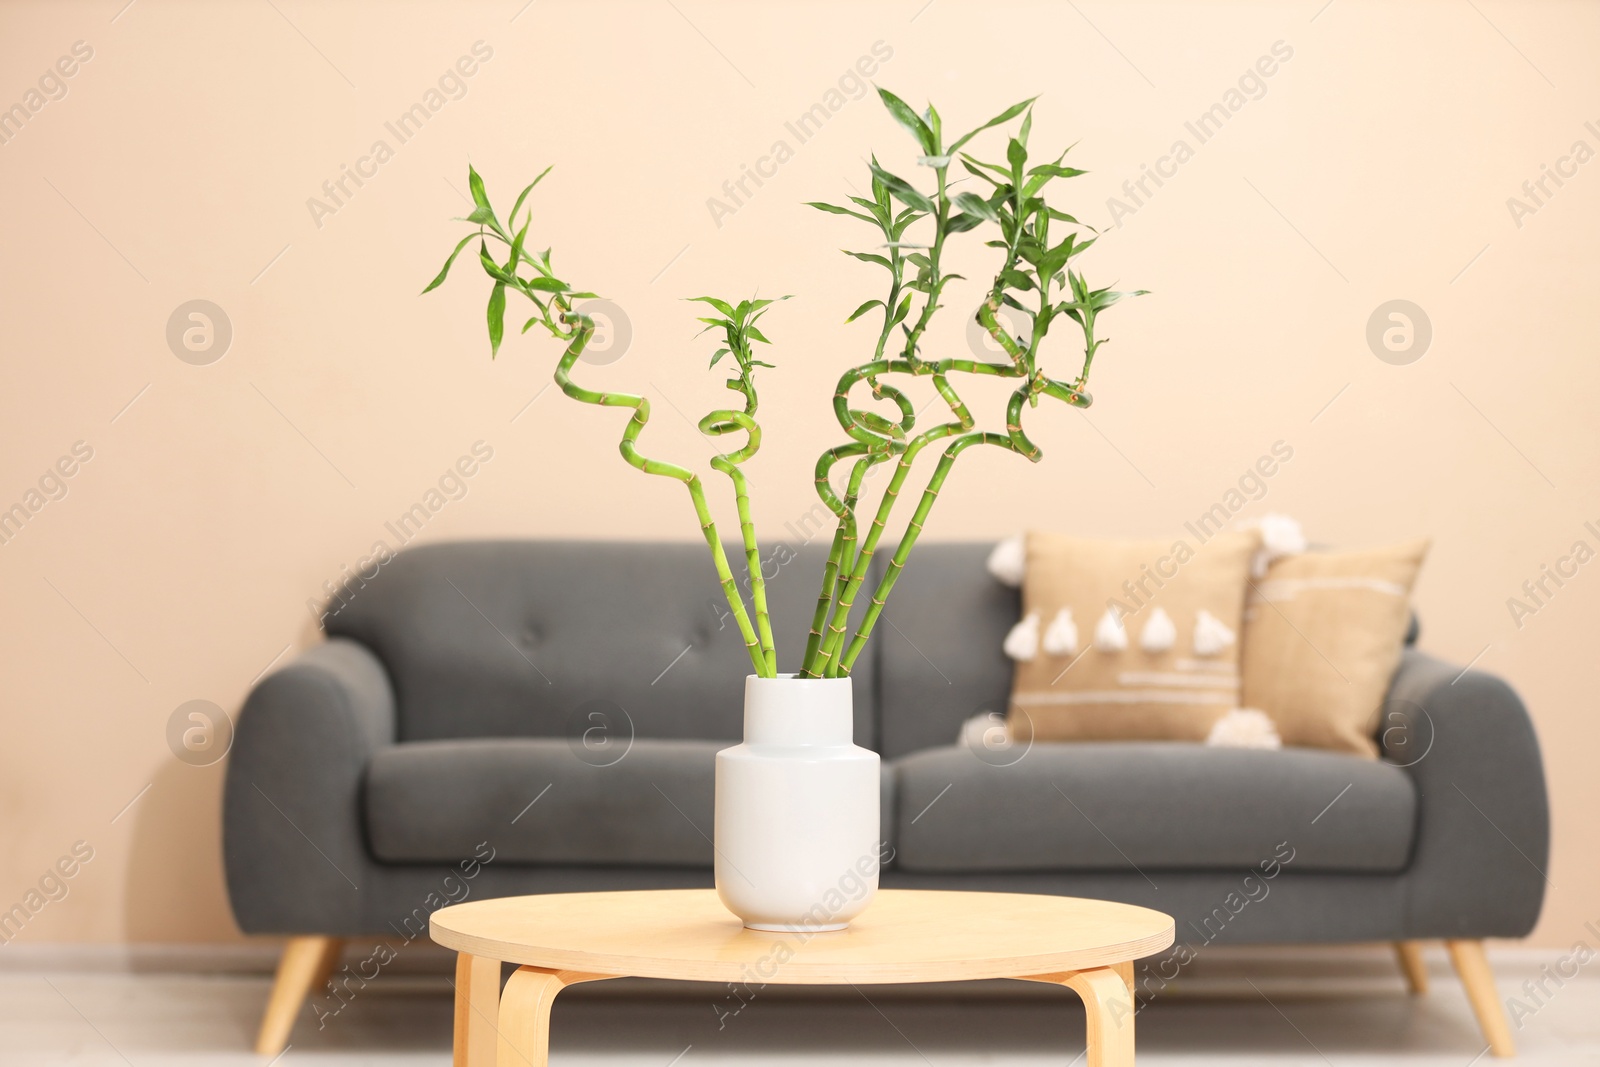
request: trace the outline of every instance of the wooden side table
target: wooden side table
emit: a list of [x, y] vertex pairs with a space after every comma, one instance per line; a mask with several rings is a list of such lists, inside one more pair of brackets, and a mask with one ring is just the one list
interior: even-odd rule
[[[582, 982], [627, 976], [694, 981], [815, 985], [909, 983], [1009, 978], [1069, 986], [1081, 997], [1087, 1011], [1088, 1067], [1131, 1067], [1134, 1061], [1133, 961], [1164, 949], [1174, 941], [1173, 920], [1151, 909], [1096, 900], [1025, 894], [884, 890], [846, 931], [823, 933], [760, 932], [747, 929], [723, 907], [712, 889], [536, 895], [475, 901], [440, 909], [432, 915], [430, 933], [435, 942], [457, 951], [454, 1067], [547, 1067], [551, 1002], [564, 987]], [[501, 992], [499, 978], [502, 961], [520, 964]]]

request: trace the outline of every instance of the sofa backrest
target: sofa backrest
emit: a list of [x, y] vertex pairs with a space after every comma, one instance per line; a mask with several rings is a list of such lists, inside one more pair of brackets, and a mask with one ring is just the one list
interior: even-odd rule
[[[737, 740], [742, 734], [742, 680], [751, 668], [704, 543], [526, 541], [442, 542], [401, 551], [373, 577], [349, 583], [329, 606], [326, 633], [360, 640], [384, 662], [395, 687], [400, 740], [508, 736], [573, 738], [598, 725], [610, 736]], [[763, 556], [781, 671], [795, 671], [803, 652], [817, 598], [826, 544], [798, 547], [768, 544]], [[856, 741], [876, 745], [876, 656], [868, 654], [855, 664]], [[744, 582], [743, 551], [730, 544], [728, 554], [738, 580]]]
[[993, 579], [984, 565], [994, 544], [986, 543], [930, 543], [917, 545], [883, 612], [889, 625], [880, 624], [872, 639], [878, 660], [879, 752], [886, 758], [897, 758], [920, 749], [957, 743], [963, 721], [985, 711], [1006, 714], [1014, 667], [1003, 651], [1004, 638], [1020, 617], [1020, 592]]

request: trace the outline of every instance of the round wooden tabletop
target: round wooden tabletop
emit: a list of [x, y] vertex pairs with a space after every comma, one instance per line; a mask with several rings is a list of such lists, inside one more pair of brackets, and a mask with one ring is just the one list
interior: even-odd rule
[[904, 890], [880, 890], [870, 906], [842, 932], [791, 933], [748, 930], [721, 903], [713, 889], [553, 894], [487, 899], [447, 907], [433, 913], [429, 932], [434, 941], [460, 952], [524, 965], [601, 975], [742, 983], [827, 984], [955, 981], [1028, 976], [1101, 967], [1149, 956], [1174, 942], [1173, 919], [1152, 909], [1098, 900], [1030, 894]]

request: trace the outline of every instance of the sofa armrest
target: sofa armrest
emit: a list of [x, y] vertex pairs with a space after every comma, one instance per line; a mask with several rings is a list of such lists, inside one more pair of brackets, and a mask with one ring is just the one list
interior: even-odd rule
[[1407, 874], [1406, 920], [1409, 938], [1520, 937], [1530, 932], [1539, 915], [1548, 878], [1549, 814], [1542, 760], [1533, 725], [1520, 699], [1505, 682], [1490, 674], [1460, 668], [1414, 650], [1405, 651], [1384, 707], [1379, 743], [1386, 759], [1407, 769], [1418, 792], [1418, 824], [1413, 858]]
[[356, 935], [362, 928], [362, 892], [372, 864], [363, 839], [360, 788], [370, 756], [395, 740], [394, 698], [388, 674], [374, 654], [356, 641], [335, 638], [311, 649], [258, 684], [247, 698], [238, 720], [224, 788], [223, 845], [228, 890], [236, 921], [245, 933]]

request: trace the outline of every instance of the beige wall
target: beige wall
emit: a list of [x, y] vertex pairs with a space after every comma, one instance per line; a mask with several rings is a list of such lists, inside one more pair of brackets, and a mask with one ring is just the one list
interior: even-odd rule
[[[708, 449], [663, 398], [694, 416], [724, 398], [681, 296], [799, 293], [768, 319], [780, 369], [765, 376], [766, 449], [753, 465], [759, 521], [772, 531], [811, 507], [811, 459], [838, 435], [826, 411], [834, 377], [861, 353], [869, 327], [839, 325], [878, 279], [834, 250], [861, 236], [799, 202], [842, 196], [871, 149], [909, 169], [908, 143], [871, 100], [849, 101], [803, 146], [785, 128], [879, 40], [893, 50], [876, 77], [915, 102], [932, 96], [955, 127], [1040, 91], [1035, 144], [1079, 142], [1075, 210], [1107, 226], [1109, 197], [1151, 165], [1277, 41], [1293, 49], [1264, 87], [1085, 259], [1092, 277], [1155, 291], [1111, 318], [1088, 418], [1060, 408], [1031, 417], [1046, 462], [971, 453], [951, 479], [931, 529], [937, 537], [994, 536], [1031, 524], [1093, 535], [1175, 535], [1279, 439], [1295, 454], [1245, 513], [1288, 512], [1321, 541], [1355, 546], [1429, 533], [1437, 540], [1417, 593], [1428, 648], [1507, 676], [1527, 699], [1545, 744], [1557, 829], [1541, 944], [1569, 943], [1600, 900], [1595, 773], [1600, 565], [1584, 569], [1519, 628], [1505, 602], [1580, 538], [1600, 548], [1600, 444], [1594, 432], [1600, 163], [1587, 163], [1519, 226], [1506, 201], [1581, 140], [1600, 149], [1600, 13], [1588, 5], [1296, 3], [966, 5], [949, 0], [844, 7], [704, 3], [411, 5], [104, 3], [12, 5], [0, 11], [0, 105], [11, 105], [80, 40], [94, 53], [0, 150], [6, 384], [0, 404], [0, 506], [10, 506], [80, 440], [94, 455], [1, 551], [0, 910], [81, 839], [95, 856], [22, 935], [30, 942], [235, 939], [218, 865], [220, 766], [186, 767], [164, 740], [173, 709], [198, 698], [234, 711], [257, 674], [314, 638], [305, 605], [478, 440], [494, 457], [426, 527], [424, 538], [561, 535], [693, 537], [682, 489], [628, 471], [612, 447], [621, 420], [540, 392], [556, 353], [530, 333], [490, 363], [481, 323], [482, 282], [469, 274], [424, 300], [416, 297], [458, 232], [469, 157], [503, 199], [549, 162], [535, 233], [573, 280], [618, 300], [633, 321], [632, 349], [591, 380], [649, 391], [658, 402], [648, 441], [656, 453], [704, 460]], [[1393, 297], [1416, 301], [1434, 324], [1431, 350], [1408, 367], [1379, 362], [1363, 339], [1369, 313]], [[234, 328], [226, 357], [205, 367], [179, 361], [163, 337], [170, 313], [195, 297], [217, 302]], [[480, 40], [493, 53], [407, 144], [384, 129]], [[705, 202], [784, 138], [794, 157], [719, 226]], [[335, 213], [315, 219], [306, 202], [383, 138], [394, 153]], [[959, 353], [965, 343], [956, 306], [930, 347]], [[977, 277], [986, 261], [968, 248], [959, 259]]]

